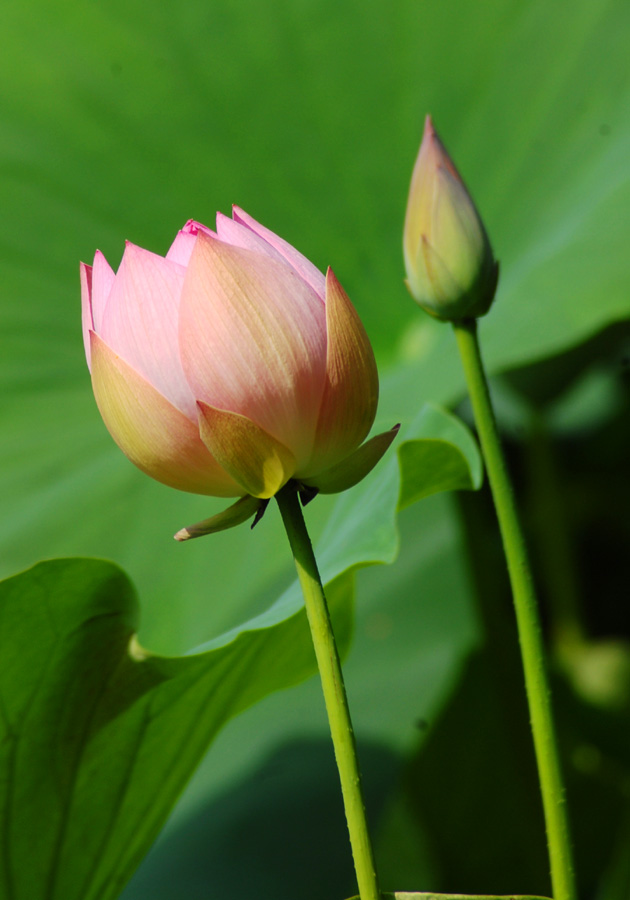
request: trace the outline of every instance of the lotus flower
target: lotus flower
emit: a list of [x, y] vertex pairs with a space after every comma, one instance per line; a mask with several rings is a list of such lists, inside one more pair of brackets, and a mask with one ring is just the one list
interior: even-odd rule
[[130, 460], [152, 477], [179, 490], [224, 497], [271, 498], [290, 478], [314, 491], [334, 492], [353, 485], [371, 469], [393, 439], [393, 432], [380, 435], [360, 447], [373, 422], [377, 406], [378, 380], [373, 351], [356, 311], [330, 268], [325, 276], [298, 251], [236, 207], [232, 219], [218, 213], [215, 232], [192, 220], [179, 232], [165, 258], [128, 242], [117, 274], [97, 250], [92, 267], [81, 264], [83, 327], [85, 349], [97, 404], [110, 434]]
[[434, 129], [431, 117], [427, 116], [419, 154], [413, 172], [405, 221], [403, 246], [408, 288], [414, 299], [426, 311], [438, 318], [448, 320], [477, 317], [487, 313], [494, 297], [498, 276], [498, 269], [485, 228], [473, 202], [455, 166]]

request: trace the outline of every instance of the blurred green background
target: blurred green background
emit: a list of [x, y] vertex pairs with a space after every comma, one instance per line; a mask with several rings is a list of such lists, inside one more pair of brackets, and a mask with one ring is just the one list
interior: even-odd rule
[[[221, 502], [174, 493], [142, 476], [122, 457], [104, 429], [92, 398], [80, 334], [78, 261], [90, 262], [97, 246], [116, 267], [126, 239], [162, 253], [190, 216], [211, 224], [215, 212], [237, 203], [323, 267], [331, 264], [359, 310], [375, 348], [383, 378], [377, 428], [410, 422], [423, 400], [439, 401], [468, 414], [453, 335], [416, 309], [404, 289], [400, 245], [406, 193], [426, 113], [431, 112], [485, 219], [502, 271], [496, 305], [480, 329], [532, 547], [557, 679], [557, 694], [583, 898], [626, 900], [630, 893], [629, 561], [630, 207], [630, 7], [622, 0], [490, 0], [481, 5], [458, 0], [263, 0], [166, 2], [162, 0], [5, 0], [0, 11], [0, 195], [0, 573], [7, 576], [44, 557], [89, 555], [113, 559], [129, 572], [143, 601], [141, 641], [156, 652], [180, 654], [266, 610], [291, 581], [291, 565], [275, 509], [252, 534], [245, 528], [179, 547], [170, 538], [177, 529], [219, 510]], [[538, 802], [527, 731], [507, 588], [488, 497], [435, 496], [401, 513], [398, 562], [359, 573], [355, 640], [347, 664], [348, 686], [375, 825], [383, 886], [390, 889], [539, 893], [549, 892]], [[191, 783], [163, 836], [124, 893], [126, 900], [219, 897], [236, 890], [276, 899], [349, 896], [354, 886], [318, 684], [315, 679], [269, 698], [227, 726]], [[317, 537], [336, 508], [336, 498], [320, 498], [308, 508], [309, 524]]]

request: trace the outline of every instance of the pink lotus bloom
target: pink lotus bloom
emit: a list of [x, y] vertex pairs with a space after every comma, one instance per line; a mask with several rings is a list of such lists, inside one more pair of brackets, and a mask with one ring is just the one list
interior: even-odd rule
[[345, 489], [368, 473], [394, 437], [391, 431], [360, 446], [375, 419], [378, 391], [377, 369], [369, 340], [352, 304], [329, 268], [326, 276], [286, 242], [235, 207], [232, 220], [218, 213], [215, 231], [190, 220], [177, 235], [165, 258], [128, 242], [117, 274], [97, 250], [92, 267], [81, 264], [83, 327], [86, 354], [98, 408], [114, 440], [133, 463], [156, 480], [181, 490], [224, 497], [270, 498], [290, 479], [314, 489], [331, 492]]

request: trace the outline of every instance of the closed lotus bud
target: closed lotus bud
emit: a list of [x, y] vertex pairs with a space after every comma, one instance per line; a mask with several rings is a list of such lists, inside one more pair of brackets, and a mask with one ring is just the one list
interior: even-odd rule
[[216, 527], [229, 527], [261, 508], [250, 498], [269, 499], [291, 478], [310, 491], [342, 490], [363, 477], [381, 456], [393, 438], [392, 432], [361, 445], [375, 418], [379, 382], [372, 348], [357, 313], [331, 270], [325, 275], [287, 243], [235, 207], [232, 219], [218, 213], [215, 232], [192, 220], [179, 232], [165, 258], [128, 243], [116, 274], [98, 251], [92, 266], [81, 265], [84, 342], [96, 400], [105, 423], [115, 441], [134, 464], [158, 481], [185, 491], [218, 496], [247, 498]]
[[488, 311], [495, 294], [498, 276], [498, 264], [494, 259], [488, 236], [473, 201], [447, 152], [434, 129], [431, 118], [427, 115], [422, 142], [412, 177], [405, 222], [403, 246], [408, 288], [416, 302], [430, 314], [444, 320], [479, 317]]

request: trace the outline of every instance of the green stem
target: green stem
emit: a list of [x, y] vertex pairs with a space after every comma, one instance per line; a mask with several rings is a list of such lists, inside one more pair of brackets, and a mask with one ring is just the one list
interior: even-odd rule
[[516, 509], [514, 497], [501, 445], [478, 342], [476, 320], [460, 320], [453, 323], [465, 373], [500, 528], [513, 594], [530, 717], [542, 796], [550, 861], [553, 896], [557, 900], [575, 900], [576, 894], [573, 871], [566, 805], [551, 706], [550, 691], [537, 603], [523, 535]]
[[322, 585], [310, 539], [307, 532], [295, 484], [289, 482], [276, 496], [293, 555], [303, 593], [323, 690], [324, 697], [341, 785], [354, 862], [361, 900], [381, 900], [367, 823], [355, 742], [337, 647]]

